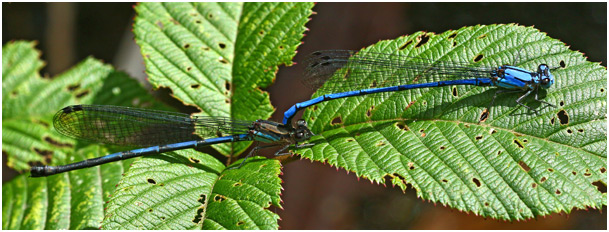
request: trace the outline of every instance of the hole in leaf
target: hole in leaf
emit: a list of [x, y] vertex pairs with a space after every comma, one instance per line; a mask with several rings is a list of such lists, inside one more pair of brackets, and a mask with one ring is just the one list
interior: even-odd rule
[[600, 181], [596, 181], [592, 183], [592, 185], [596, 186], [598, 191], [602, 192], [600, 193], [605, 193], [607, 192], [607, 188], [606, 183], [605, 185], [602, 181], [598, 180]]
[[201, 86], [198, 84], [192, 84], [190, 87], [194, 89], [197, 89]]
[[231, 91], [231, 83], [227, 81], [225, 83], [225, 87], [227, 91]]
[[202, 22], [200, 20], [196, 20], [195, 23], [200, 24]]
[[602, 167], [598, 170], [602, 173], [605, 173], [606, 172], [606, 168], [604, 167]]
[[401, 46], [400, 46], [399, 50], [403, 50], [404, 49], [413, 42], [411, 41], [413, 40], [408, 40], [406, 43]]
[[567, 129], [567, 133], [570, 134], [574, 133], [573, 132], [571, 129]]
[[526, 172], [529, 172], [530, 168], [525, 162], [521, 161], [518, 162], [520, 163], [518, 163], [521, 168]]
[[480, 116], [479, 121], [479, 122], [483, 122], [487, 120], [488, 118], [489, 113], [488, 109], [485, 109]]
[[560, 67], [565, 68], [566, 66], [566, 64], [564, 60], [561, 60], [559, 63]]
[[405, 123], [403, 122], [397, 122], [395, 125], [398, 129], [406, 131], [409, 131], [409, 129]]
[[572, 175], [574, 175], [574, 176], [578, 174], [576, 173], [578, 172], [572, 171]]
[[78, 84], [68, 85], [67, 87], [68, 91], [72, 92], [80, 88], [81, 85], [77, 83]]
[[226, 44], [222, 43], [220, 43], [218, 44], [221, 49], [222, 49], [226, 48]]
[[151, 207], [149, 210], [148, 208], [148, 212], [152, 213], [153, 211], [153, 209]]
[[399, 174], [398, 173], [394, 173], [392, 174], [394, 178], [397, 178], [401, 180], [399, 181], [405, 182], [405, 178]]
[[165, 184], [164, 183], [160, 183], [160, 184], [157, 185], [161, 187], [165, 186]]
[[484, 206], [487, 207], [490, 205], [488, 202], [484, 202]]
[[[32, 119], [32, 122], [40, 125], [46, 128], [49, 128], [50, 125], [46, 122], [39, 120], [35, 119]], [[47, 136], [44, 137], [47, 138]]]
[[523, 139], [523, 143], [527, 143], [529, 141], [527, 139]]
[[475, 186], [480, 187], [481, 186], [481, 182], [476, 178], [473, 178], [472, 181], [477, 185]]
[[537, 184], [536, 183], [532, 183], [532, 188], [536, 188], [537, 186]]
[[550, 121], [551, 124], [553, 125], [555, 121], [555, 117], [552, 117]]
[[233, 187], [237, 187], [242, 186], [242, 183], [238, 182], [237, 182], [233, 184]]
[[442, 146], [438, 149], [443, 150], [445, 149], [445, 146]]
[[203, 208], [205, 207], [199, 207], [197, 210], [196, 214], [193, 220], [192, 221], [193, 223], [198, 224], [201, 222], [204, 214], [205, 209]]
[[156, 181], [153, 179], [149, 178], [148, 180], [147, 178], [147, 182], [151, 184], [156, 184]]
[[449, 36], [448, 39], [452, 39], [456, 37], [458, 33], [456, 32], [455, 32]]
[[199, 160], [195, 158], [189, 157], [190, 162], [195, 163], [200, 163], [200, 160]]
[[283, 50], [284, 48], [283, 44], [282, 46], [281, 44], [279, 47], [280, 50]]
[[476, 140], [480, 140], [484, 137], [481, 135], [479, 135], [475, 137]]
[[264, 31], [260, 31], [259, 34], [260, 35], [262, 35], [260, 36], [264, 35]]
[[514, 142], [518, 147], [523, 148], [525, 147], [521, 144], [521, 142], [516, 139], [515, 138]]
[[337, 116], [339, 117], [335, 117], [331, 122], [331, 125], [341, 124], [342, 123], [342, 119], [341, 116]]
[[356, 141], [354, 139], [350, 138], [345, 141], [350, 142]]
[[367, 110], [366, 115], [366, 116], [370, 118], [372, 115], [372, 110], [374, 109], [374, 105], [372, 106]]
[[449, 180], [443, 179], [442, 178], [442, 182], [447, 183], [448, 181]]
[[386, 145], [384, 141], [380, 141], [375, 144], [377, 147]]
[[242, 225], [246, 223], [242, 221], [238, 221], [236, 224], [236, 226], [241, 226]]
[[546, 181], [548, 179], [546, 177], [542, 177], [540, 181], [540, 183], [542, 183]]
[[17, 91], [12, 91], [11, 94], [12, 97], [17, 97], [18, 93]]
[[457, 46], [457, 42], [455, 41], [454, 40], [452, 46], [455, 47]]
[[590, 169], [586, 169], [584, 175], [585, 176], [589, 177], [590, 175], [591, 177], [591, 174], [589, 170]]
[[429, 36], [425, 34], [425, 35], [420, 36], [420, 40], [415, 47], [416, 48], [420, 47], [427, 43], [429, 39]]
[[482, 39], [488, 36], [486, 35], [488, 34], [484, 34], [480, 36], [476, 39]]
[[415, 169], [414, 164], [413, 162], [410, 162], [406, 165], [410, 168], [408, 169], [411, 170]]
[[225, 103], [230, 104], [231, 102], [231, 101], [228, 97], [226, 100], [225, 98]]
[[208, 18], [211, 19], [214, 17], [213, 14], [209, 13], [211, 14], [208, 14]]
[[558, 188], [555, 193], [558, 195], [562, 194], [561, 193], [561, 192]]
[[209, 51], [212, 50], [208, 47], [203, 47], [201, 48], [205, 51]]
[[205, 204], [206, 199], [206, 195], [205, 194], [201, 194], [199, 199], [198, 200], [199, 203], [204, 204]]
[[458, 97], [458, 95], [457, 88], [453, 86], [452, 90], [452, 94], [454, 97]]
[[188, 49], [190, 46], [190, 44], [185, 44], [183, 47], [186, 49]]
[[311, 109], [314, 111], [316, 111], [318, 108], [318, 106], [316, 105]]
[[578, 129], [577, 131], [581, 133], [584, 132], [584, 129]]
[[560, 101], [559, 104], [560, 106], [564, 106], [564, 101]]
[[567, 125], [569, 121], [569, 117], [565, 110], [562, 110], [557, 113], [557, 114], [559, 121], [561, 125]]
[[53, 145], [54, 146], [59, 147], [63, 147], [72, 148], [73, 146], [72, 144], [66, 143], [62, 143], [58, 141], [54, 140], [51, 138], [47, 136], [45, 136], [43, 137], [45, 141]]
[[604, 92], [604, 88], [602, 88], [601, 87], [600, 92]]
[[482, 54], [480, 54], [474, 58], [474, 62], [478, 62], [485, 56]]
[[49, 164], [53, 156], [53, 151], [41, 149], [34, 147], [33, 149], [36, 153], [45, 158], [45, 163]]
[[76, 95], [76, 98], [81, 98], [89, 94], [89, 91], [87, 90], [84, 91]]
[[159, 218], [162, 220], [164, 220], [167, 219], [163, 216]]
[[491, 135], [497, 133], [497, 132], [493, 127], [492, 129], [491, 127], [490, 132]]
[[502, 152], [500, 149], [497, 154], [498, 155], [500, 155]]
[[550, 172], [554, 172], [554, 169], [550, 168], [546, 169]]
[[214, 201], [217, 202], [221, 202], [227, 199], [226, 198], [226, 197], [221, 195], [217, 195], [214, 197]]

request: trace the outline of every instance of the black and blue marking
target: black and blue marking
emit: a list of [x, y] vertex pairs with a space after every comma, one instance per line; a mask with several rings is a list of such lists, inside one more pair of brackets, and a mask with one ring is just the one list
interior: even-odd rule
[[[326, 94], [310, 100], [296, 104], [284, 112], [283, 124], [290, 125], [292, 119], [297, 112], [307, 107], [323, 102], [335, 99], [379, 93], [393, 92], [411, 89], [437, 87], [455, 85], [496, 86], [508, 91], [521, 91], [526, 93], [516, 100], [518, 104], [533, 110], [521, 102], [523, 98], [536, 91], [540, 88], [546, 89], [551, 87], [554, 82], [554, 77], [550, 72], [550, 68], [545, 64], [540, 64], [536, 73], [514, 66], [504, 65], [497, 68], [477, 67], [469, 67], [464, 64], [450, 62], [434, 61], [397, 55], [368, 52], [360, 54], [353, 51], [342, 50], [316, 51], [308, 58], [304, 82], [313, 88], [320, 88], [319, 91]], [[425, 83], [403, 84], [409, 82], [415, 82], [421, 77], [429, 77], [429, 79], [453, 79]], [[381, 81], [375, 81], [371, 84], [365, 80], [371, 77], [379, 77], [385, 79]], [[547, 102], [538, 100], [536, 93], [535, 100], [551, 105]], [[352, 91], [340, 92], [349, 89], [357, 89]], [[376, 87], [389, 85], [395, 85], [387, 87]], [[495, 100], [496, 94], [490, 104]]]

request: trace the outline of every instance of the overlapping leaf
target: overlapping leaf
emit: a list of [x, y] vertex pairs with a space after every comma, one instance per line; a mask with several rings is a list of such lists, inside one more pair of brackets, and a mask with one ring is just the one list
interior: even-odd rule
[[372, 52], [399, 54], [432, 60], [468, 63], [477, 66], [497, 67], [504, 64], [515, 64], [528, 70], [535, 70], [538, 64], [544, 63], [556, 68], [551, 71], [557, 80], [553, 87], [540, 94], [540, 98], [558, 106], [544, 107], [529, 97], [526, 104], [538, 110], [539, 114], [517, 105], [515, 101], [523, 93], [500, 94], [486, 120], [479, 122], [485, 108], [490, 102], [496, 90], [492, 87], [454, 86], [410, 90], [375, 97], [365, 96], [334, 100], [311, 107], [303, 114], [314, 132], [320, 135], [310, 141], [315, 147], [299, 150], [304, 157], [338, 166], [376, 182], [385, 182], [385, 178], [404, 189], [410, 184], [420, 197], [460, 210], [488, 217], [510, 220], [520, 220], [573, 209], [600, 208], [606, 204], [606, 192], [600, 191], [607, 182], [606, 163], [607, 159], [606, 110], [606, 68], [585, 60], [581, 53], [570, 51], [560, 42], [545, 35], [534, 28], [515, 25], [471, 26], [437, 35], [422, 32], [388, 41], [382, 41], [364, 50]]
[[[8, 166], [20, 171], [27, 170], [32, 162], [54, 165], [64, 164], [107, 154], [108, 150], [96, 146], [82, 147], [73, 140], [58, 134], [52, 127], [52, 118], [56, 111], [67, 105], [78, 104], [104, 104], [134, 106], [154, 106], [151, 96], [134, 80], [122, 73], [116, 72], [110, 67], [92, 58], [87, 59], [68, 71], [53, 78], [42, 78], [39, 74], [43, 62], [38, 59], [39, 52], [34, 49], [35, 43], [30, 42], [16, 41], [3, 46], [3, 95], [3, 142], [3, 153], [8, 159]], [[124, 167], [122, 161], [98, 167], [45, 178], [30, 179], [25, 174], [3, 185], [3, 194], [11, 194], [3, 202], [3, 229], [73, 229], [98, 228], [103, 216], [103, 205], [123, 172]]]
[[[137, 14], [135, 26], [136, 40], [142, 48], [151, 82], [158, 87], [169, 87], [173, 92], [174, 96], [187, 104], [199, 107], [202, 115], [227, 117], [252, 120], [268, 118], [272, 112], [267, 93], [259, 91], [272, 82], [279, 64], [289, 64], [304, 30], [304, 24], [310, 12], [311, 4], [271, 3], [166, 3], [143, 3], [136, 7]], [[148, 157], [139, 161], [119, 184], [115, 195], [110, 201], [103, 227], [109, 229], [189, 229], [193, 228], [260, 229], [276, 229], [278, 216], [267, 209], [271, 203], [279, 207], [279, 196], [280, 186], [278, 161], [269, 160], [253, 160], [237, 170], [223, 169], [216, 160], [207, 155], [185, 151], [157, 157]], [[214, 146], [224, 155], [238, 155], [248, 146], [248, 142]], [[192, 167], [184, 166], [182, 161], [192, 162]]]
[[137, 161], [121, 181], [115, 194], [109, 203], [106, 218], [103, 223], [103, 229], [196, 229], [202, 227], [208, 229], [277, 229], [278, 215], [267, 210], [271, 203], [279, 207], [279, 195], [281, 188], [279, 174], [279, 161], [265, 159], [253, 159], [238, 169], [225, 169], [224, 165], [211, 156], [190, 150], [173, 152], [171, 156], [165, 155], [155, 156]]
[[[308, 3], [148, 3], [138, 5], [134, 29], [136, 40], [142, 49], [150, 81], [154, 86], [171, 88], [174, 96], [186, 104], [198, 107], [201, 111], [200, 115], [228, 117], [250, 121], [269, 118], [273, 110], [267, 93], [259, 90], [268, 86], [275, 77], [279, 64], [291, 65], [291, 60], [302, 37], [307, 19], [311, 13], [312, 4]], [[249, 142], [213, 146], [225, 155], [238, 155], [249, 146]]]

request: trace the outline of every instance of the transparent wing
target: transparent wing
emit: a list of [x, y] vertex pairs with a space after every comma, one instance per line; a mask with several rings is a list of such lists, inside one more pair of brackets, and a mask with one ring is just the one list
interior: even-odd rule
[[54, 117], [54, 126], [56, 130], [65, 135], [77, 139], [100, 143], [130, 146], [151, 146], [168, 144], [239, 133], [247, 133], [251, 123], [244, 121], [238, 121], [222, 117], [199, 117], [181, 113], [116, 106], [94, 105], [74, 105], [63, 108]]
[[496, 68], [480, 67], [475, 67], [471, 64], [460, 62], [437, 61], [395, 54], [380, 53], [363, 51], [358, 52], [347, 50], [328, 50], [313, 52], [305, 61], [306, 67], [304, 75], [304, 84], [313, 89], [320, 89], [317, 91], [325, 94], [372, 88], [411, 84], [432, 82], [449, 79], [460, 79], [489, 78]]

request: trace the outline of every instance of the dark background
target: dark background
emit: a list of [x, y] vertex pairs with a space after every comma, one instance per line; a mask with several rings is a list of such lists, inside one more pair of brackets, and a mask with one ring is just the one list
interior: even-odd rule
[[[313, 10], [317, 12], [306, 26], [310, 29], [294, 61], [300, 62], [305, 55], [319, 49], [359, 49], [385, 39], [391, 39], [418, 31], [441, 33], [447, 30], [480, 24], [515, 23], [526, 26], [534, 26], [551, 37], [559, 39], [575, 50], [581, 51], [593, 62], [600, 62], [606, 67], [607, 51], [607, 3], [318, 3]], [[399, 188], [374, 184], [364, 179], [357, 180], [356, 176], [320, 163], [302, 160], [285, 164], [283, 171], [283, 208], [275, 211], [283, 218], [279, 223], [282, 229], [607, 229], [606, 207], [601, 211], [574, 210], [570, 215], [558, 214], [522, 222], [506, 222], [486, 219], [420, 200], [413, 189], [407, 189], [404, 194]], [[36, 40], [47, 65], [41, 72], [52, 76], [62, 72], [88, 56], [93, 56], [113, 65], [135, 77], [145, 78], [143, 62], [130, 30], [134, 13], [131, 3], [2, 3], [2, 44], [14, 40]], [[271, 101], [277, 109], [271, 120], [281, 121], [283, 112], [296, 102], [308, 99], [312, 93], [302, 86], [298, 80], [302, 67], [297, 65], [290, 67], [281, 67], [274, 85], [267, 89], [271, 95]], [[3, 167], [3, 182], [12, 179]]]

